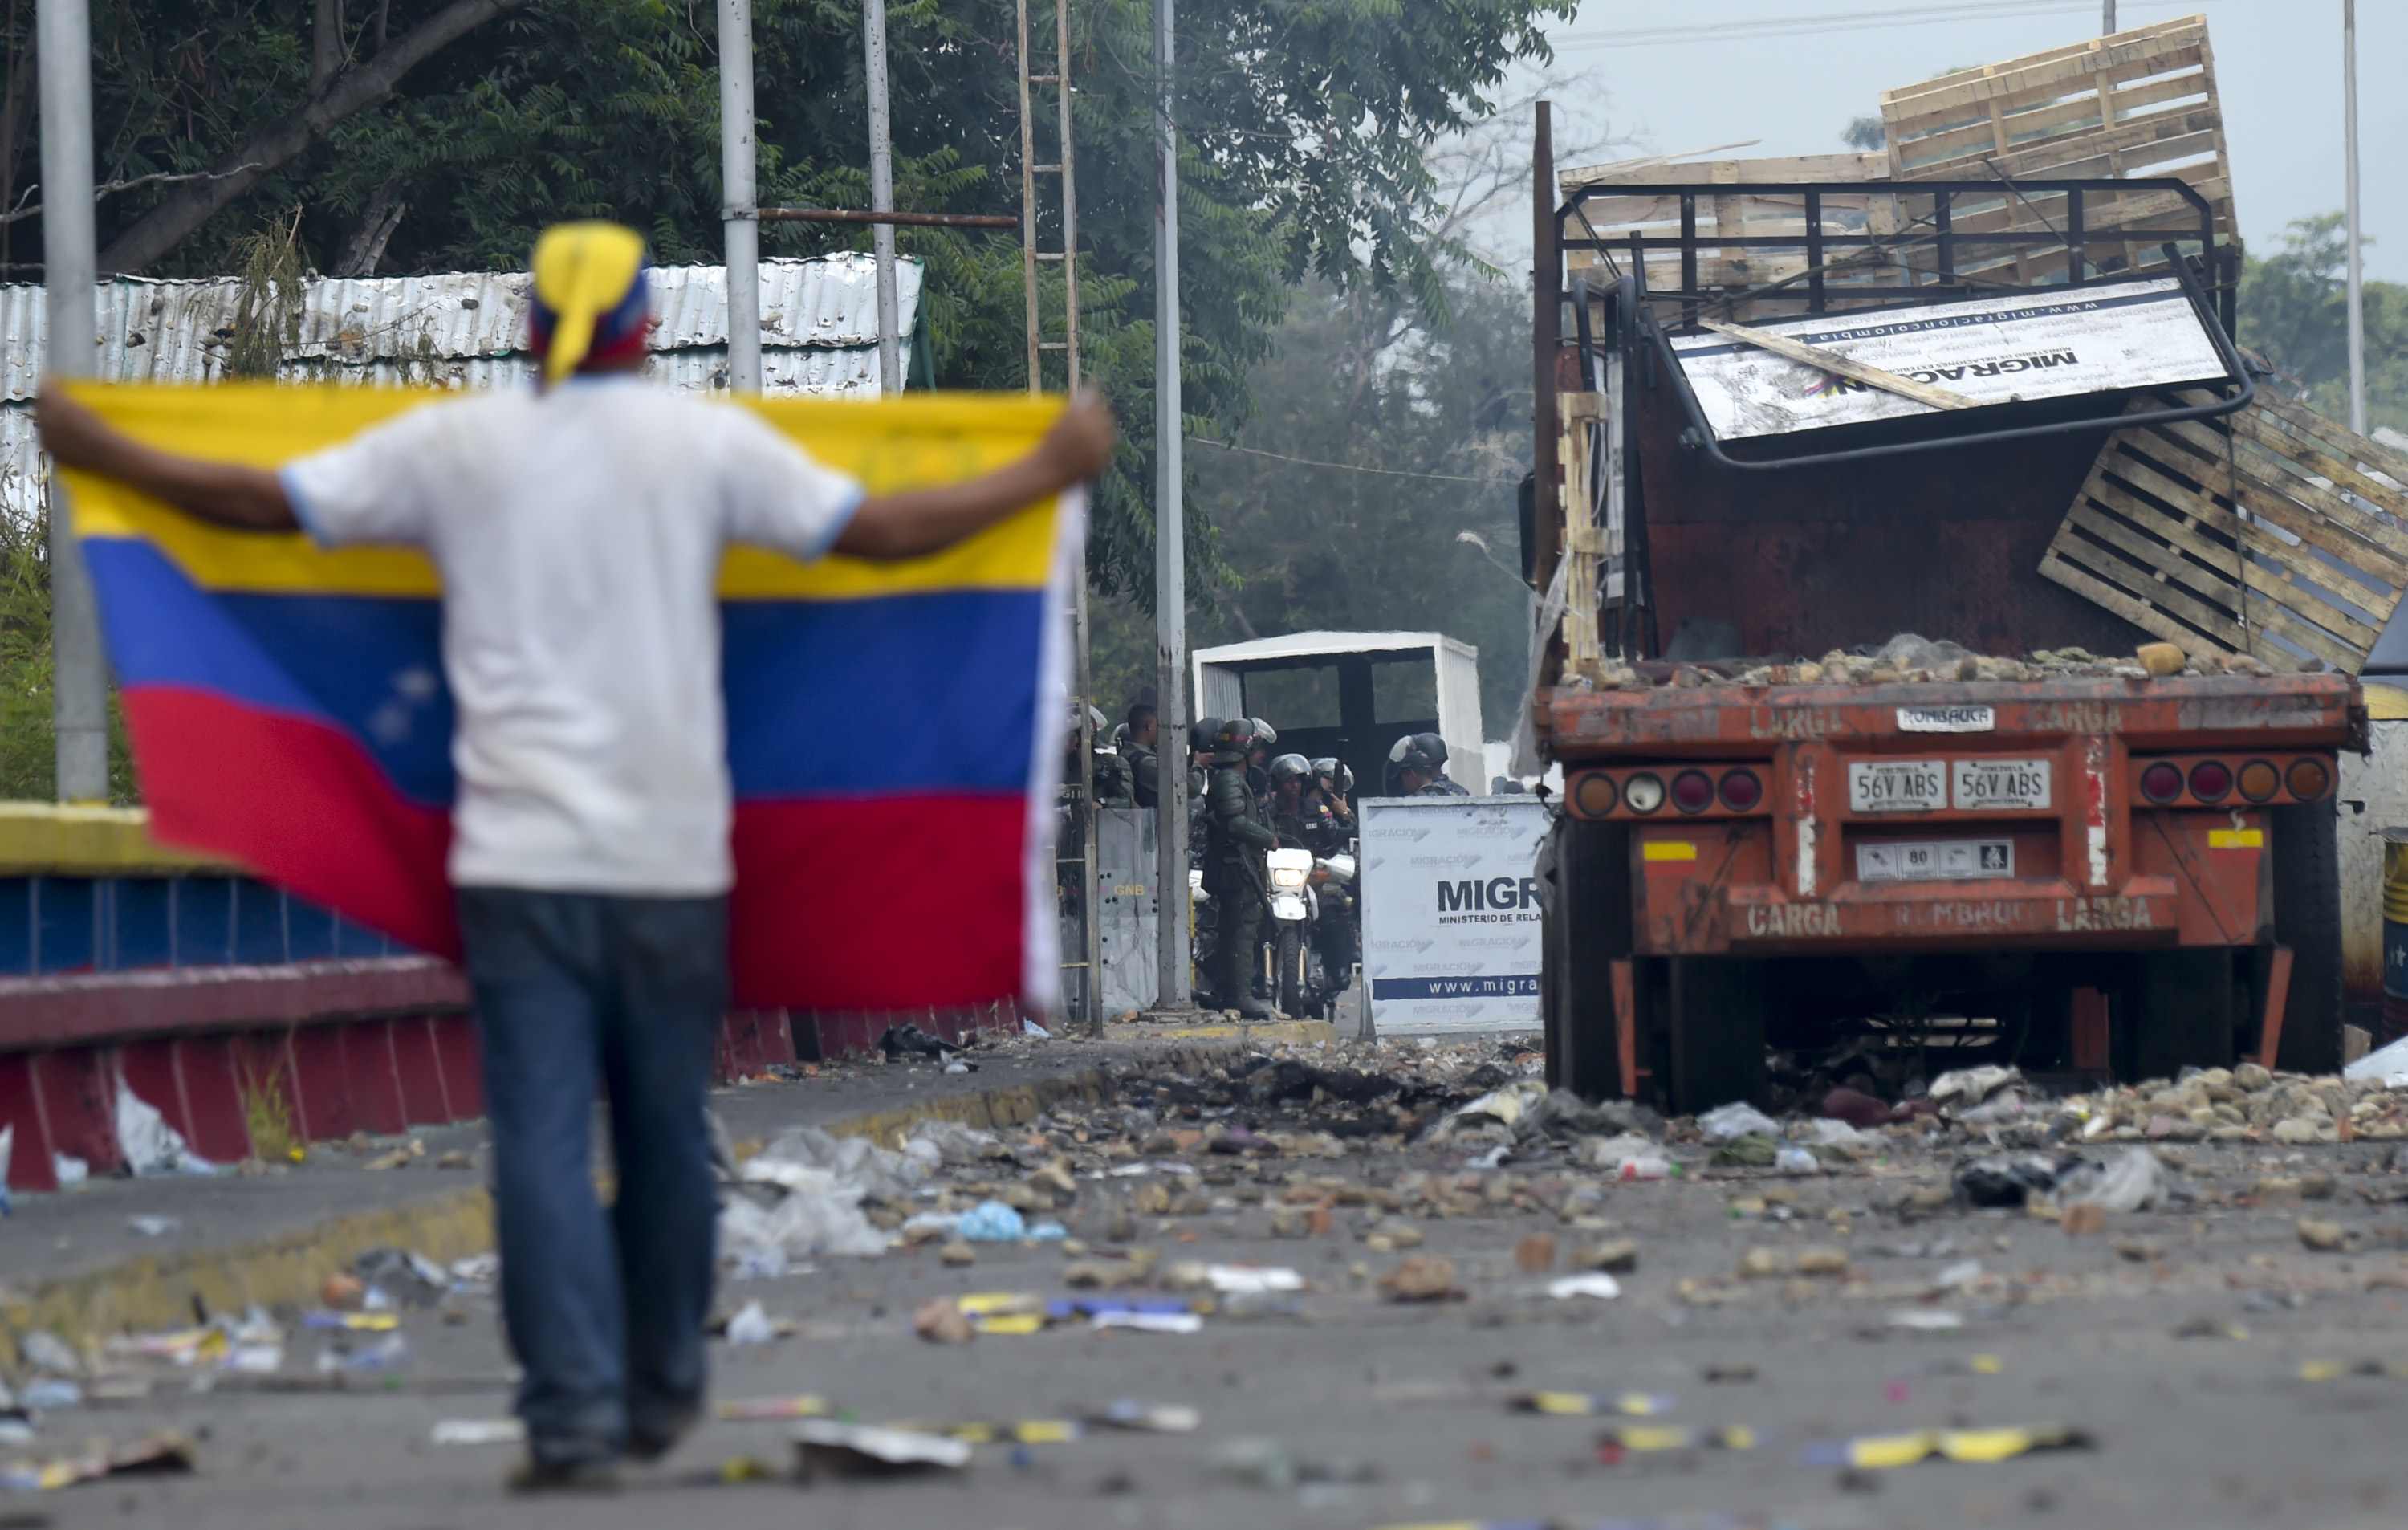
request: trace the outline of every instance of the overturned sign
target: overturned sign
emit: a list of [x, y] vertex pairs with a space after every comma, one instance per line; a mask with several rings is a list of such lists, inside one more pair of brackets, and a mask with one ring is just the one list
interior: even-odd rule
[[[2228, 371], [2203, 316], [2177, 279], [2158, 279], [1912, 307], [1761, 323], [1762, 330], [1916, 383], [1939, 387], [1978, 407], [2220, 380]], [[1707, 422], [1721, 440], [1762, 437], [1931, 413], [1933, 408], [1895, 392], [1776, 354], [1744, 339], [1709, 332], [1670, 341]]]

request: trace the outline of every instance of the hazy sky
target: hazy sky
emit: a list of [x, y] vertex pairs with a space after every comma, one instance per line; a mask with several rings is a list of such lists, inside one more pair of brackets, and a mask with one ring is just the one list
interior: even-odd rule
[[[1610, 131], [1639, 142], [1603, 156], [1674, 152], [1754, 138], [1759, 145], [1725, 151], [1730, 158], [1841, 151], [1840, 131], [1851, 116], [1877, 113], [1880, 93], [1955, 67], [1992, 63], [2075, 42], [2098, 31], [2100, 8], [2030, 0], [2035, 14], [1974, 16], [1787, 36], [1723, 38], [1640, 46], [1585, 36], [1658, 27], [1702, 27], [1770, 17], [1798, 18], [1961, 9], [1964, 0], [1584, 0], [1580, 17], [1555, 31], [1557, 76], [1578, 81], [1555, 96], [1578, 131]], [[2119, 26], [2129, 28], [2201, 13], [2208, 17], [2242, 233], [2254, 250], [2269, 251], [2290, 221], [2344, 206], [2341, 0], [2119, 0]], [[2358, 7], [2361, 204], [2368, 277], [2408, 281], [2408, 95], [2400, 72], [2408, 59], [2408, 0], [2361, 0]]]

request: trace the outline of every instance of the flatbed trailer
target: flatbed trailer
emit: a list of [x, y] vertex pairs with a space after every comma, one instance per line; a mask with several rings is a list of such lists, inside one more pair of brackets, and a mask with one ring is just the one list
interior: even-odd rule
[[[1541, 987], [1551, 1080], [1589, 1095], [1646, 1094], [1684, 1111], [1765, 1093], [1769, 1052], [1808, 1054], [1856, 1044], [1922, 1049], [1923, 1072], [1978, 1059], [2138, 1080], [2244, 1058], [2324, 1072], [2341, 1062], [2341, 953], [2335, 820], [2339, 751], [2364, 748], [2365, 712], [2355, 679], [2201, 653], [2186, 673], [2155, 676], [2137, 664], [1887, 666], [1865, 683], [1833, 683], [1829, 667], [1737, 657], [1870, 650], [1915, 631], [2009, 656], [2079, 645], [2128, 656], [2149, 635], [2040, 577], [2040, 560], [2090, 461], [2117, 429], [2198, 430], [2249, 405], [2255, 385], [2231, 343], [2233, 249], [2220, 244], [2205, 201], [2180, 181], [1931, 182], [1891, 188], [1914, 236], [1838, 232], [1823, 209], [1865, 185], [1756, 186], [1805, 216], [1723, 241], [1774, 280], [1715, 287], [1695, 210], [1727, 187], [1615, 185], [1610, 194], [1679, 209], [1679, 235], [1598, 238], [1579, 193], [1558, 207], [1541, 118], [1533, 337], [1538, 451], [1525, 507], [1525, 567], [1542, 602], [1530, 722], [1537, 760], [1563, 767], [1564, 789], [1538, 876], [1545, 924]], [[1801, 375], [1731, 370], [1756, 324], [1796, 336], [1933, 336], [1972, 356], [2047, 333], [2048, 381], [2028, 387], [2014, 365], [1909, 366], [1918, 383], [1992, 390], [1937, 408], [1842, 404], [1814, 422], [1840, 379]], [[2059, 197], [2071, 228], [2118, 195], [2157, 195], [2172, 222], [2128, 236], [2163, 264], [2103, 273], [2057, 230], [2023, 230], [2008, 194]], [[1984, 246], [2061, 250], [2062, 269], [2011, 292], [1953, 277]], [[1897, 288], [1861, 284], [1886, 261], [1913, 277]], [[1682, 272], [1677, 291], [1649, 290], [1650, 265]], [[2052, 368], [2059, 359], [2105, 379], [2078, 386]], [[2145, 313], [2160, 339], [2113, 336]], [[1595, 264], [1568, 278], [1565, 248], [1588, 249]]]

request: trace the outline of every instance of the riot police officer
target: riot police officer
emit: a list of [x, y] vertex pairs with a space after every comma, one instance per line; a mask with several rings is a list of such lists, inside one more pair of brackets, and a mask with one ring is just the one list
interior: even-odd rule
[[1389, 762], [1399, 794], [1409, 796], [1467, 796], [1471, 794], [1446, 775], [1447, 748], [1443, 739], [1436, 733], [1422, 733], [1401, 737], [1390, 751]]
[[1342, 846], [1344, 836], [1326, 802], [1314, 789], [1311, 764], [1301, 755], [1291, 753], [1272, 758], [1267, 769], [1271, 787], [1270, 809], [1273, 826], [1283, 846], [1309, 849], [1317, 856], [1326, 855]]
[[1339, 830], [1340, 840], [1354, 833], [1354, 818], [1350, 800], [1355, 780], [1350, 768], [1335, 756], [1317, 758], [1311, 762], [1313, 778], [1309, 793], [1326, 808]]
[[1129, 706], [1123, 727], [1126, 737], [1118, 745], [1120, 754], [1129, 763], [1137, 806], [1146, 808], [1155, 808], [1158, 800], [1158, 715], [1155, 707], [1141, 701]]
[[1214, 735], [1211, 765], [1205, 788], [1203, 818], [1207, 825], [1203, 884], [1218, 908], [1216, 970], [1212, 975], [1219, 1003], [1250, 1019], [1270, 1019], [1275, 1012], [1254, 993], [1254, 979], [1268, 900], [1267, 851], [1277, 844], [1277, 835], [1263, 822], [1261, 807], [1247, 780], [1247, 760], [1254, 735], [1251, 721], [1241, 718], [1221, 722]]

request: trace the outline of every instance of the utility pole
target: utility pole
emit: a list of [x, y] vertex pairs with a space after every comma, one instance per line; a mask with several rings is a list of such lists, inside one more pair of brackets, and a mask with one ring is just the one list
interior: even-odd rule
[[1187, 838], [1188, 707], [1185, 644], [1179, 258], [1174, 0], [1154, 0], [1159, 170], [1156, 227], [1156, 571], [1158, 770], [1158, 1009], [1184, 1009], [1192, 1006]]
[[[90, 377], [94, 371], [96, 257], [88, 7], [85, 0], [36, 0], [47, 327], [46, 368], [59, 378]], [[53, 474], [50, 484], [48, 543], [50, 591], [56, 797], [64, 803], [108, 801], [107, 677], [93, 592], [75, 536], [64, 488]]]
[[762, 384], [756, 152], [752, 36], [752, 0], [719, 0], [719, 59], [723, 161], [723, 209], [730, 388], [737, 393], [759, 393]]
[[2102, 0], [2102, 36], [2114, 34], [2117, 29], [2116, 0]]
[[2365, 394], [2362, 263], [2358, 134], [2358, 121], [2357, 88], [2355, 0], [2343, 0], [2344, 93], [2345, 122], [2345, 217], [2347, 246], [2346, 307], [2350, 428], [2362, 436], [2369, 431]]
[[[889, 107], [889, 78], [884, 0], [865, 0], [865, 42], [870, 164], [871, 210], [881, 215], [894, 211], [893, 152]], [[882, 396], [891, 396], [903, 389], [896, 271], [896, 241], [894, 223], [881, 222], [874, 225], [873, 237]]]

